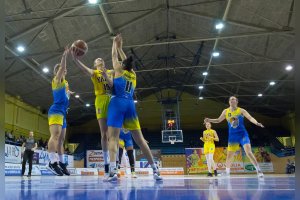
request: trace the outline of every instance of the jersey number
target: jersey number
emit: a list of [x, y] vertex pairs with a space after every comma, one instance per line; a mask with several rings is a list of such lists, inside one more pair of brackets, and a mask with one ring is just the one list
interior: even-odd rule
[[110, 88], [108, 84], [104, 84], [104, 90], [107, 90], [105, 91], [110, 90]]
[[128, 81], [126, 81], [125, 91], [128, 92], [130, 92], [132, 87], [132, 82]]

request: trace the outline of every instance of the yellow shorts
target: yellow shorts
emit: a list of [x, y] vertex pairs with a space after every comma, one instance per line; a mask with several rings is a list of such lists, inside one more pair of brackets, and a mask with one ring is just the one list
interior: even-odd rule
[[60, 125], [63, 127], [61, 128], [66, 128], [66, 117], [65, 119], [64, 115], [56, 114], [49, 114], [48, 116], [48, 120], [49, 126], [54, 125]]
[[240, 147], [239, 143], [230, 143], [229, 142], [227, 151], [231, 151], [235, 152], [239, 150], [240, 148]]
[[108, 104], [109, 106], [110, 98], [112, 98], [108, 95], [97, 95], [95, 101], [95, 105], [96, 115], [97, 119], [107, 118]]
[[212, 155], [215, 151], [215, 144], [213, 143], [204, 143], [204, 154], [211, 154], [212, 152]]
[[119, 140], [119, 148], [124, 148], [125, 144], [124, 140], [120, 139]]

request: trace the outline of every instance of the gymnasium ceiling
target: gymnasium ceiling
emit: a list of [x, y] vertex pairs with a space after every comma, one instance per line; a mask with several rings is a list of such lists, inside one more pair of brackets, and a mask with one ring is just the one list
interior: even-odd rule
[[[167, 98], [185, 100], [181, 98], [183, 93], [189, 93], [194, 99], [195, 103], [199, 102], [199, 96], [218, 102], [225, 103], [230, 95], [237, 95], [242, 106], [252, 111], [271, 116], [282, 116], [289, 112], [294, 110], [294, 99], [295, 91], [293, 70], [289, 71], [284, 70], [287, 65], [294, 65], [294, 31], [295, 23], [294, 0], [155, 0], [114, 0], [100, 1], [94, 6], [86, 0], [16, 0], [12, 1], [6, 0], [6, 32], [6, 59], [5, 74], [6, 92], [15, 96], [20, 96], [23, 101], [35, 106], [39, 106], [43, 110], [47, 110], [52, 102], [52, 97], [50, 83], [54, 64], [58, 62], [65, 46], [78, 39], [84, 39], [89, 44], [89, 51], [82, 59], [84, 63], [91, 66], [95, 58], [100, 57], [105, 59], [107, 66], [111, 66], [111, 37], [117, 33], [122, 33], [124, 40], [124, 49], [127, 54], [132, 54], [136, 59], [136, 69], [138, 76], [138, 83], [136, 91], [136, 98], [140, 101], [147, 101], [147, 97], [153, 94], [158, 102]], [[69, 122], [82, 123], [95, 118], [93, 106], [94, 98], [92, 82], [69, 59], [67, 80], [70, 84], [71, 89], [80, 95], [79, 99], [72, 98], [69, 116]], [[215, 30], [215, 25], [222, 20], [225, 26], [221, 31]], [[27, 49], [22, 54], [15, 49], [19, 45], [24, 45]], [[211, 57], [214, 50], [220, 53], [220, 57]], [[47, 66], [51, 71], [47, 74], [43, 73], [42, 69]], [[87, 102], [93, 105], [89, 108], [84, 107]], [[276, 81], [274, 86], [269, 85], [269, 81]], [[208, 71], [208, 76], [201, 75], [204, 71]], [[167, 90], [177, 90], [171, 95]], [[204, 86], [203, 90], [198, 90], [200, 85]], [[263, 97], [258, 97], [258, 93], [262, 93]]]

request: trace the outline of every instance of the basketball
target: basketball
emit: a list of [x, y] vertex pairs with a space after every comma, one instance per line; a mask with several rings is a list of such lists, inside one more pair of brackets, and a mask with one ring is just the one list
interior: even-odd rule
[[71, 48], [75, 55], [80, 57], [81, 56], [85, 55], [86, 54], [88, 50], [88, 46], [86, 42], [82, 40], [78, 40], [76, 41], [72, 44]]

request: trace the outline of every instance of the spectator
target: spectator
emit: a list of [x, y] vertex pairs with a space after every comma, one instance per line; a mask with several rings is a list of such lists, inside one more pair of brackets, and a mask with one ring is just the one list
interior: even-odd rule
[[290, 159], [287, 159], [286, 173], [289, 174], [295, 173], [295, 164], [290, 161]]

